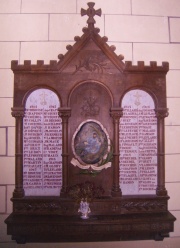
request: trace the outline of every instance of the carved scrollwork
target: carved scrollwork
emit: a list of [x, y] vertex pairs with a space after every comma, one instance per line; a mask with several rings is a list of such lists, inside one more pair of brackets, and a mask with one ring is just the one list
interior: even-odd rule
[[67, 207], [66, 206], [62, 206], [59, 202], [41, 202], [39, 203], [36, 202], [32, 203], [24, 203], [16, 204], [15, 207], [15, 211], [16, 213], [21, 212], [39, 213], [40, 211], [41, 213], [52, 212], [63, 211], [63, 212], [67, 211]]
[[162, 210], [166, 210], [167, 207], [166, 202], [152, 201], [140, 201], [136, 202], [130, 201], [132, 202], [126, 202], [122, 203], [122, 208], [124, 208], [129, 211], [136, 210], [147, 210], [145, 211], [152, 210], [160, 209]]

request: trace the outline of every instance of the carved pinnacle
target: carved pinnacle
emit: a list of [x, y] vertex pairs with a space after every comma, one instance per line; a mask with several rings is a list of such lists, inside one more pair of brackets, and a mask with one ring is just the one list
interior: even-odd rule
[[101, 16], [102, 11], [101, 10], [101, 9], [96, 10], [93, 8], [95, 4], [96, 3], [90, 2], [86, 4], [90, 7], [87, 10], [83, 9], [81, 9], [81, 16], [87, 15], [89, 17], [87, 21], [88, 25], [88, 28], [94, 28], [94, 24], [96, 23], [94, 17], [96, 15]]

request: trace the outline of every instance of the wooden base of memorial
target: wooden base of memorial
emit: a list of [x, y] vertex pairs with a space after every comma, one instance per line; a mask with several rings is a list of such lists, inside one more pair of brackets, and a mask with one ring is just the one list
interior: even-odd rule
[[79, 214], [77, 214], [79, 206], [70, 200], [66, 200], [50, 197], [34, 199], [35, 198], [26, 198], [14, 201], [15, 208], [13, 213], [6, 219], [6, 224], [8, 225], [7, 234], [12, 235], [12, 239], [17, 241], [17, 243], [34, 242], [73, 242], [106, 241], [137, 240], [153, 239], [157, 241], [169, 236], [169, 232], [174, 232], [174, 224], [175, 218], [167, 209], [167, 203], [168, 197], [137, 197], [139, 198], [135, 197], [128, 197], [100, 199], [90, 204], [91, 211], [90, 218], [86, 220], [81, 219]]
[[83, 220], [76, 216], [70, 216], [66, 217], [62, 216], [39, 216], [23, 215], [19, 216], [13, 214], [9, 216], [6, 223], [8, 223], [8, 234], [12, 235], [12, 240], [22, 244], [28, 242], [84, 242], [107, 241], [116, 241], [139, 240], [149, 240], [162, 241], [164, 238], [169, 237], [169, 232], [173, 232], [173, 226], [174, 218], [171, 213], [167, 212], [168, 213], [154, 214], [136, 214], [128, 215], [100, 216], [96, 215], [86, 220]]
[[[140, 200], [136, 200], [136, 197], [122, 197], [122, 198], [98, 200], [90, 205], [92, 214], [90, 215], [89, 219], [85, 220], [81, 219], [77, 212], [78, 206], [70, 201], [58, 201], [52, 198], [46, 199], [38, 199], [37, 201], [26, 199], [17, 204], [17, 212], [10, 215], [6, 220], [8, 227], [7, 232], [17, 243], [36, 242], [77, 242], [110, 241], [133, 240], [138, 240], [153, 239], [157, 241], [169, 236], [169, 232], [173, 232], [175, 218], [171, 213], [166, 210], [167, 197], [158, 198], [154, 197], [143, 198]], [[23, 209], [30, 213], [22, 215]], [[47, 215], [47, 209], [50, 209], [51, 205], [51, 213]]]
[[[159, 67], [155, 61], [146, 66], [141, 60], [135, 65], [128, 61], [123, 62], [124, 56], [115, 54], [115, 47], [107, 44], [108, 38], [99, 36], [99, 29], [94, 27], [94, 15], [101, 15], [101, 10], [94, 10], [94, 3], [88, 3], [88, 10], [81, 9], [81, 15], [88, 15], [87, 27], [83, 29], [83, 35], [74, 37], [75, 42], [74, 46], [68, 45], [66, 55], [58, 55], [59, 61], [52, 61], [46, 66], [42, 60], [34, 64], [27, 60], [20, 66], [17, 61], [12, 61], [11, 67], [14, 73], [14, 102], [11, 115], [16, 118], [15, 187], [12, 200], [13, 204], [13, 213], [4, 221], [7, 225], [7, 233], [19, 243], [32, 242], [61, 242], [110, 241], [148, 239], [162, 240], [173, 231], [175, 218], [168, 211], [168, 196], [165, 186], [165, 149], [164, 118], [168, 116], [168, 110], [166, 104], [166, 74], [170, 68], [168, 62], [164, 62]], [[78, 184], [82, 185], [86, 180], [91, 182], [97, 187], [102, 187], [104, 191], [103, 197], [96, 197], [90, 204], [90, 218], [86, 220], [80, 218], [78, 211], [78, 206], [69, 194], [69, 188]]]

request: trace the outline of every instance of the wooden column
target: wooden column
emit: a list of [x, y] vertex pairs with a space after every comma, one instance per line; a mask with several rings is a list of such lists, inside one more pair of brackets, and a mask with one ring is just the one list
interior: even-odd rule
[[122, 115], [123, 115], [122, 108], [111, 108], [111, 113], [110, 111], [111, 116], [113, 119], [114, 130], [113, 147], [114, 152], [113, 155], [113, 181], [112, 196], [117, 197], [121, 196], [122, 194], [120, 187], [119, 180], [120, 176], [119, 163], [119, 154], [120, 156], [119, 149], [119, 120]]
[[155, 109], [157, 120], [157, 129], [158, 141], [157, 139], [158, 144], [157, 157], [158, 161], [157, 174], [157, 185], [156, 194], [159, 196], [165, 196], [167, 195], [167, 191], [165, 187], [165, 143], [164, 122], [164, 118], [168, 116], [168, 109], [166, 108]]
[[61, 196], [63, 196], [65, 195], [68, 184], [68, 156], [69, 158], [68, 149], [68, 120], [71, 115], [71, 108], [64, 107], [66, 108], [60, 108], [58, 109], [58, 113], [62, 120], [62, 174], [63, 172], [62, 185]]
[[25, 110], [24, 107], [16, 107], [12, 108], [12, 116], [15, 117], [16, 121], [15, 136], [15, 188], [13, 193], [13, 197], [16, 198], [20, 198], [24, 196], [23, 181], [23, 119]]

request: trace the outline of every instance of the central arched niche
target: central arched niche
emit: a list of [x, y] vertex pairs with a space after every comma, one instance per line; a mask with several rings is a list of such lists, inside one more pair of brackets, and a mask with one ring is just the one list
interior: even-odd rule
[[153, 98], [146, 91], [138, 89], [129, 91], [125, 94], [122, 101], [123, 115], [120, 120], [120, 141], [119, 139], [120, 147], [120, 185], [123, 195], [154, 194], [156, 190], [157, 184], [157, 119], [155, 115], [155, 106]]
[[80, 174], [81, 170], [77, 167], [71, 164], [71, 160], [75, 157], [73, 153], [72, 144], [73, 137], [76, 133], [79, 126], [83, 123], [83, 125], [87, 123], [92, 119], [94, 123], [98, 122], [101, 127], [106, 130], [108, 136], [112, 141], [113, 133], [113, 128], [112, 119], [110, 116], [110, 110], [112, 106], [112, 97], [110, 91], [105, 87], [101, 83], [92, 81], [90, 81], [81, 83], [71, 92], [69, 100], [69, 104], [71, 108], [71, 116], [69, 119], [69, 152], [70, 156], [69, 157], [70, 160], [69, 165], [69, 183], [70, 185], [88, 180], [94, 181], [97, 184], [102, 186], [105, 191], [105, 195], [110, 195], [112, 187], [112, 165], [110, 168], [104, 169], [95, 177], [88, 175], [83, 176]]

